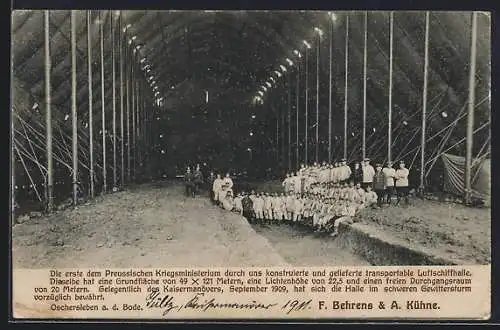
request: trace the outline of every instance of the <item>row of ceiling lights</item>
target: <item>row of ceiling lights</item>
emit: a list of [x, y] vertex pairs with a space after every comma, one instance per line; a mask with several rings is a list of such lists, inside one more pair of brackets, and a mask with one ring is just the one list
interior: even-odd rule
[[[278, 69], [274, 70], [271, 74], [269, 78], [260, 86], [254, 98], [254, 102], [262, 105], [265, 93], [277, 84], [277, 80], [276, 79], [280, 78], [287, 72], [287, 68], [284, 64], [280, 64]], [[301, 53], [297, 48], [292, 52], [299, 60], [303, 57]], [[320, 38], [323, 36], [323, 32], [319, 27], [314, 27], [314, 32], [318, 34]], [[294, 66], [294, 62], [288, 57], [284, 59], [286, 63], [290, 67]], [[307, 49], [311, 49], [311, 44], [307, 40], [303, 40], [302, 43]], [[333, 12], [329, 12], [328, 14], [332, 21], [336, 22], [336, 16]], [[274, 74], [276, 77], [275, 79]]]
[[[155, 76], [152, 70], [151, 66], [148, 62], [146, 57], [142, 57], [139, 62], [142, 70], [147, 78], [146, 79], [152, 90], [154, 94], [157, 105], [161, 105], [164, 97], [160, 96], [159, 88], [156, 81]], [[137, 36], [134, 35], [128, 38], [128, 44], [130, 45], [134, 44], [133, 50], [134, 54], [138, 52], [143, 46], [142, 44], [136, 42]], [[123, 29], [123, 34], [124, 32], [127, 36], [127, 32], [131, 29], [132, 26], [129, 22]], [[116, 12], [118, 16], [119, 15], [119, 11]]]

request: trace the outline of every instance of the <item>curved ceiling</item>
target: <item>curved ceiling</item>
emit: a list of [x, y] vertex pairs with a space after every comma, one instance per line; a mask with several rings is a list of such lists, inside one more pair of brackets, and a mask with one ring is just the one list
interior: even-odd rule
[[[184, 135], [192, 133], [188, 124], [182, 122], [184, 109], [202, 106], [201, 94], [209, 90], [211, 106], [228, 112], [221, 118], [221, 111], [214, 111], [216, 118], [231, 127], [235, 121], [248, 122], [248, 111], [230, 113], [229, 108], [253, 108], [251, 102], [257, 90], [288, 57], [301, 66], [299, 81], [302, 89], [305, 79], [305, 58], [298, 59], [293, 53], [296, 48], [305, 54], [304, 39], [313, 46], [309, 53], [309, 108], [314, 112], [316, 104], [316, 53], [317, 39], [314, 26], [325, 31], [320, 43], [319, 97], [322, 139], [326, 139], [328, 114], [329, 68], [331, 60], [333, 76], [333, 111], [336, 117], [343, 114], [345, 37], [346, 14], [350, 16], [349, 35], [349, 132], [353, 135], [351, 149], [358, 143], [363, 99], [363, 41], [364, 21], [363, 12], [338, 12], [334, 24], [326, 11], [235, 11], [225, 12], [203, 11], [92, 11], [91, 31], [93, 74], [93, 108], [96, 125], [100, 125], [101, 81], [99, 27], [103, 27], [105, 85], [110, 87], [112, 79], [111, 20], [115, 27], [121, 15], [121, 28], [127, 27], [127, 38], [134, 37], [133, 44], [141, 47], [136, 56], [137, 66], [142, 58], [149, 64], [165, 102], [165, 111], [169, 113], [170, 127], [186, 125]], [[468, 76], [470, 52], [470, 12], [434, 12], [430, 14], [429, 73], [429, 108], [436, 114], [447, 110], [448, 117], [434, 116], [428, 127], [431, 134], [438, 132], [463, 111], [468, 95]], [[396, 134], [402, 133], [405, 143], [419, 124], [422, 99], [424, 44], [424, 12], [395, 12], [394, 17], [393, 106]], [[44, 30], [42, 11], [14, 11], [12, 18], [12, 57], [14, 77], [19, 83], [43, 109], [44, 87]], [[370, 12], [368, 16], [368, 39], [367, 84], [368, 126], [381, 141], [385, 138], [389, 77], [389, 12]], [[53, 102], [61, 122], [71, 107], [70, 11], [50, 11], [50, 29]], [[489, 120], [489, 102], [480, 102], [489, 97], [491, 64], [490, 16], [480, 12], [478, 20], [476, 99], [478, 104], [476, 127]], [[77, 11], [77, 98], [78, 112], [83, 124], [88, 116], [87, 41], [86, 11]], [[254, 108], [254, 112], [279, 109], [286, 101], [286, 88], [281, 84], [267, 94], [264, 106]], [[240, 130], [251, 128], [239, 125], [228, 138], [246, 143], [249, 137]], [[291, 99], [295, 101], [296, 65], [284, 75], [290, 78]], [[334, 136], [342, 136], [343, 120], [333, 117]], [[458, 125], [450, 140], [459, 141], [465, 134], [464, 125]], [[275, 120], [277, 111], [268, 111], [258, 117]], [[110, 104], [113, 91], [106, 87], [105, 103]], [[478, 139], [477, 148], [485, 141], [487, 133]], [[203, 135], [194, 144], [211, 140]], [[302, 93], [299, 98], [302, 109], [305, 102]], [[330, 30], [332, 38], [332, 55], [330, 59]], [[271, 123], [268, 128], [270, 134], [275, 126]], [[115, 55], [118, 71], [118, 49]], [[404, 121], [411, 125], [400, 125]]]

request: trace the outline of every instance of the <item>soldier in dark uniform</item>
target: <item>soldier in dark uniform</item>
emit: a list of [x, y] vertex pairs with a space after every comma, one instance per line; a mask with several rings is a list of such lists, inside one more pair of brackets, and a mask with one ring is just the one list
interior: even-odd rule
[[186, 173], [184, 177], [186, 188], [186, 195], [189, 196], [194, 196], [194, 176], [189, 166], [187, 169]]
[[194, 173], [194, 194], [195, 194], [201, 189], [204, 179], [203, 173], [201, 171], [199, 164], [198, 164]]
[[215, 201], [214, 197], [214, 193], [212, 188], [213, 186], [214, 180], [215, 182], [216, 177], [213, 171], [211, 171], [209, 176], [208, 177], [207, 184], [207, 188], [209, 192], [209, 196], [211, 201], [213, 202]]
[[242, 198], [243, 215], [249, 222], [253, 222], [255, 218], [253, 207], [253, 202], [249, 195], [245, 193], [243, 199]]

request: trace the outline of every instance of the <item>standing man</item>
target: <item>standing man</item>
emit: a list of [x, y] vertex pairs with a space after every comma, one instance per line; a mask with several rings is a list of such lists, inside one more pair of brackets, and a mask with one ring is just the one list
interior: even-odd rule
[[384, 198], [386, 187], [386, 177], [382, 170], [382, 165], [377, 163], [376, 167], [376, 171], [374, 176], [373, 177], [373, 189], [377, 195], [377, 207], [382, 207], [382, 203]]
[[372, 165], [370, 165], [370, 160], [369, 158], [365, 158], [364, 163], [362, 168], [363, 176], [363, 187], [365, 190], [368, 186], [372, 186], [373, 181], [373, 177], [375, 173], [375, 171]]
[[387, 204], [391, 204], [392, 196], [396, 195], [395, 194], [395, 182], [394, 180], [396, 172], [393, 166], [392, 162], [389, 161], [383, 171], [386, 177], [386, 202]]
[[214, 202], [218, 205], [220, 202], [221, 198], [220, 193], [221, 195], [222, 185], [223, 184], [220, 173], [219, 175], [218, 173], [217, 176], [214, 181], [212, 187], [212, 189], [214, 197]]
[[360, 165], [360, 162], [356, 162], [354, 165], [353, 174], [354, 184], [362, 183], [363, 181], [363, 171]]
[[403, 198], [404, 198], [407, 206], [409, 203], [408, 195], [409, 191], [409, 182], [408, 178], [409, 174], [409, 170], [405, 167], [405, 165], [404, 161], [400, 161], [399, 168], [400, 169], [396, 170], [395, 176], [396, 182], [395, 184], [397, 192], [398, 197], [397, 199], [397, 203], [398, 205], [402, 197]]
[[243, 215], [249, 222], [253, 222], [255, 216], [253, 210], [253, 202], [249, 195], [248, 194], [244, 194], [244, 195], [241, 202], [242, 204]]
[[223, 189], [225, 192], [229, 192], [233, 193], [232, 189], [233, 185], [233, 182], [231, 178], [229, 173], [226, 173], [226, 175], [222, 182]]
[[211, 171], [207, 181], [208, 188], [210, 200], [213, 202], [215, 201], [213, 189], [213, 185], [216, 178], [214, 173], [215, 172]]

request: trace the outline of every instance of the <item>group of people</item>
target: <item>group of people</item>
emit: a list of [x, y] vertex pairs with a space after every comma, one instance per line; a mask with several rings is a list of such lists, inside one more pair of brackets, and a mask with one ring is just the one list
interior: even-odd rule
[[381, 163], [375, 164], [375, 168], [370, 164], [370, 159], [366, 158], [361, 162], [355, 162], [352, 169], [343, 158], [340, 163], [330, 164], [315, 164], [311, 166], [300, 165], [301, 167], [296, 173], [287, 173], [283, 182], [284, 192], [294, 192], [295, 194], [307, 192], [311, 186], [317, 183], [323, 184], [328, 183], [347, 183], [351, 182], [355, 185], [359, 184], [365, 191], [369, 186], [377, 195], [379, 207], [384, 203], [390, 204], [393, 197], [397, 197], [397, 204], [403, 198], [408, 205], [409, 181], [409, 171], [402, 160], [397, 170], [393, 168], [393, 163], [388, 161], [384, 168]]
[[[392, 167], [392, 163], [388, 162], [384, 168], [380, 163], [372, 166], [367, 158], [363, 162], [355, 163], [352, 170], [345, 160], [334, 164], [315, 164], [311, 166], [302, 165], [296, 173], [287, 173], [282, 185], [284, 191], [279, 193], [261, 192], [241, 192], [234, 196], [232, 190], [232, 179], [226, 186], [229, 190], [220, 189], [221, 183], [213, 183], [213, 193], [215, 201], [225, 209], [239, 213], [251, 221], [270, 223], [288, 222], [310, 226], [317, 231], [330, 232], [332, 236], [337, 235], [340, 223], [351, 220], [359, 211], [368, 207], [380, 207], [385, 203], [390, 204], [393, 196], [397, 196], [397, 205], [403, 198], [408, 205], [408, 181], [409, 171], [401, 161], [397, 170]], [[223, 179], [217, 178], [222, 182], [230, 176]]]
[[194, 197], [201, 189], [203, 184], [204, 184], [204, 177], [199, 164], [197, 164], [195, 170], [191, 170], [191, 167], [187, 166], [186, 172], [184, 176], [186, 191], [186, 195]]

